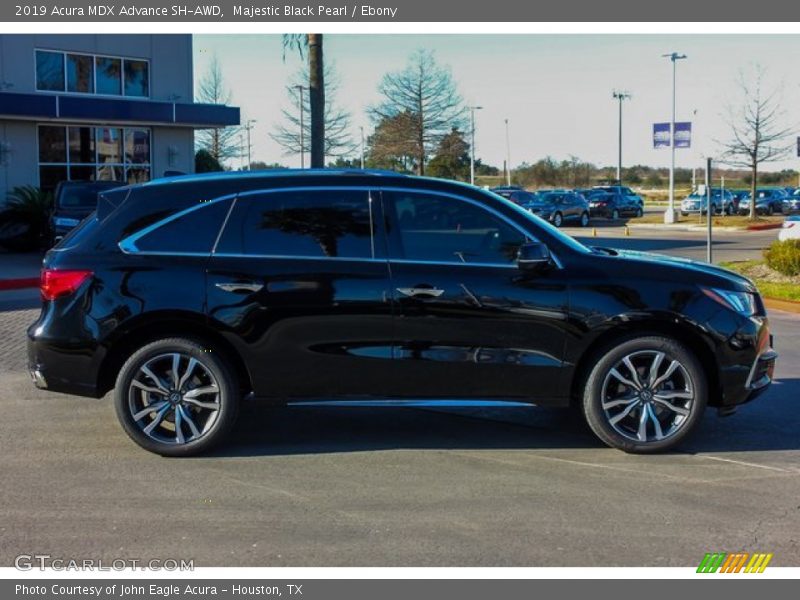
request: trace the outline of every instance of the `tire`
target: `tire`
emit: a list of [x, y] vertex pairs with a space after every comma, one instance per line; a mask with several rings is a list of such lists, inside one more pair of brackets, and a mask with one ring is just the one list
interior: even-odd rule
[[734, 211], [733, 212], [733, 208], [730, 204], [726, 207], [725, 212], [725, 214], [728, 216], [732, 216]]
[[552, 218], [552, 222], [554, 226], [559, 228], [562, 226], [563, 222], [563, 215], [559, 212], [555, 212]]
[[686, 212], [680, 212], [681, 216], [686, 217], [688, 216], [688, 213]]
[[635, 216], [636, 218], [640, 218], [643, 217], [643, 211], [641, 207], [638, 207], [636, 211]]
[[[708, 392], [707, 379], [701, 364], [693, 353], [676, 340], [662, 336], [638, 336], [616, 341], [603, 350], [586, 380], [582, 398], [583, 411], [586, 422], [599, 439], [609, 446], [630, 453], [648, 454], [670, 450], [688, 438], [698, 426], [707, 403]], [[653, 382], [649, 372], [654, 364], [658, 375]], [[636, 377], [624, 362], [626, 357], [637, 372]], [[612, 370], [616, 371], [628, 384], [613, 375]], [[673, 361], [679, 363], [670, 376]], [[645, 421], [643, 438], [641, 431], [641, 420]], [[643, 384], [639, 390], [629, 384]], [[655, 363], [657, 354], [662, 354], [662, 359]], [[625, 412], [615, 424], [611, 422]], [[666, 376], [666, 380], [659, 384], [659, 379]], [[674, 398], [666, 398], [670, 394], [676, 394]]]
[[711, 215], [713, 216], [717, 214], [717, 208], [715, 204], [712, 204], [711, 207]]
[[774, 213], [774, 208], [772, 204], [770, 204], [767, 206], [766, 213], [768, 216], [772, 216]]
[[584, 212], [581, 214], [580, 221], [580, 226], [583, 227], [588, 227], [590, 223], [590, 216], [588, 212]]
[[[239, 408], [240, 392], [235, 372], [223, 357], [207, 349], [204, 345], [194, 340], [176, 337], [164, 339], [147, 344], [132, 354], [122, 367], [117, 378], [114, 393], [114, 403], [118, 420], [130, 438], [145, 450], [164, 456], [191, 456], [205, 452], [221, 442], [229, 433], [235, 423]], [[174, 374], [174, 356], [179, 356], [176, 382]], [[200, 389], [206, 390], [199, 394], [193, 392]]]
[[612, 220], [617, 220], [620, 218], [620, 214], [618, 209], [614, 208], [611, 213], [610, 218]]

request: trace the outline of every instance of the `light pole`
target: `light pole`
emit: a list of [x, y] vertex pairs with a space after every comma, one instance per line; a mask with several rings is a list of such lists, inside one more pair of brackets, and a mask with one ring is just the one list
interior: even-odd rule
[[253, 124], [258, 121], [255, 119], [248, 119], [245, 124], [245, 128], [247, 132], [247, 170], [250, 171], [252, 162], [251, 159], [251, 129], [253, 128]]
[[669, 204], [664, 216], [664, 223], [670, 224], [675, 222], [674, 187], [675, 153], [675, 129], [676, 107], [676, 64], [678, 60], [687, 59], [686, 54], [673, 53], [661, 55], [664, 57], [669, 58], [672, 63], [672, 113], [670, 133], [671, 162], [669, 176]]
[[484, 108], [481, 106], [467, 106], [471, 114], [471, 144], [470, 167], [470, 181], [473, 186], [475, 183], [475, 111]]
[[506, 117], [505, 122], [506, 143], [507, 149], [506, 172], [506, 182], [507, 186], [511, 186], [511, 160], [510, 147], [509, 124], [509, 119]]
[[302, 85], [295, 85], [294, 87], [298, 90], [299, 94], [300, 120], [300, 147], [301, 169], [305, 169], [304, 148], [305, 141], [304, 138], [304, 91], [306, 87]]
[[361, 149], [360, 166], [362, 170], [365, 168], [365, 144], [364, 127], [360, 126], [361, 145]]
[[617, 179], [620, 186], [622, 183], [622, 145], [623, 129], [622, 125], [623, 119], [622, 120], [623, 110], [623, 101], [632, 97], [630, 93], [621, 91], [614, 90], [612, 93], [613, 98], [617, 99], [619, 104], [618, 121], [618, 152]]

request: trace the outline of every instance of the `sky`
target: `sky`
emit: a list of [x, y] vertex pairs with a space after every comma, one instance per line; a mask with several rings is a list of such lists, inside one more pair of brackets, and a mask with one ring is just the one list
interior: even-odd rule
[[[741, 105], [741, 92], [737, 82], [740, 72], [748, 73], [756, 63], [767, 69], [767, 88], [779, 90], [785, 125], [800, 131], [800, 35], [740, 35], [718, 34], [668, 35], [509, 34], [505, 35], [408, 34], [361, 35], [325, 34], [325, 61], [333, 64], [340, 82], [336, 103], [352, 113], [353, 139], [360, 140], [359, 125], [369, 134], [373, 126], [365, 109], [381, 100], [377, 87], [384, 73], [401, 70], [417, 48], [433, 50], [438, 63], [449, 66], [458, 89], [466, 104], [483, 106], [476, 114], [476, 155], [486, 163], [501, 167], [506, 157], [505, 119], [509, 120], [511, 167], [550, 155], [559, 160], [574, 156], [600, 166], [617, 164], [618, 103], [611, 97], [614, 89], [629, 91], [633, 97], [623, 105], [623, 163], [669, 166], [669, 149], [652, 149], [652, 123], [671, 120], [672, 63], [661, 55], [675, 50], [689, 57], [677, 63], [677, 121], [693, 121], [693, 148], [676, 150], [676, 165], [685, 167], [704, 166], [706, 156], [719, 156], [719, 141], [729, 139], [728, 107]], [[217, 55], [234, 105], [241, 108], [243, 121], [255, 119], [251, 132], [252, 160], [298, 167], [300, 156], [286, 156], [268, 134], [281, 122], [281, 109], [290, 107], [286, 84], [303, 65], [297, 52], [288, 52], [284, 61], [281, 35], [224, 35], [194, 35], [195, 86], [207, 70], [211, 56]], [[794, 152], [790, 159], [766, 166], [766, 171], [800, 167], [800, 160]], [[229, 164], [235, 168], [244, 163], [234, 160]]]

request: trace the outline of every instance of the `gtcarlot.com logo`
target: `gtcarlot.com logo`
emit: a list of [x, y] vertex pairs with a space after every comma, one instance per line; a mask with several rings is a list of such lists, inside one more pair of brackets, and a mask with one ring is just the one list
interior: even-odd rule
[[734, 553], [729, 553], [720, 552], [716, 553], [706, 553], [703, 559], [697, 569], [696, 573], [763, 573], [773, 556], [773, 553], [748, 553], [744, 552]]

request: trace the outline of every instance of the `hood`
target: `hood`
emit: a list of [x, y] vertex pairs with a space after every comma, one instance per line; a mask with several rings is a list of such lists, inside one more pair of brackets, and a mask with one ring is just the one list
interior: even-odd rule
[[676, 271], [675, 275], [682, 278], [691, 277], [693, 273], [697, 283], [730, 290], [757, 292], [756, 287], [749, 279], [728, 269], [696, 260], [653, 253], [628, 250], [612, 249], [618, 258], [640, 264], [645, 268], [652, 268], [657, 266]]

